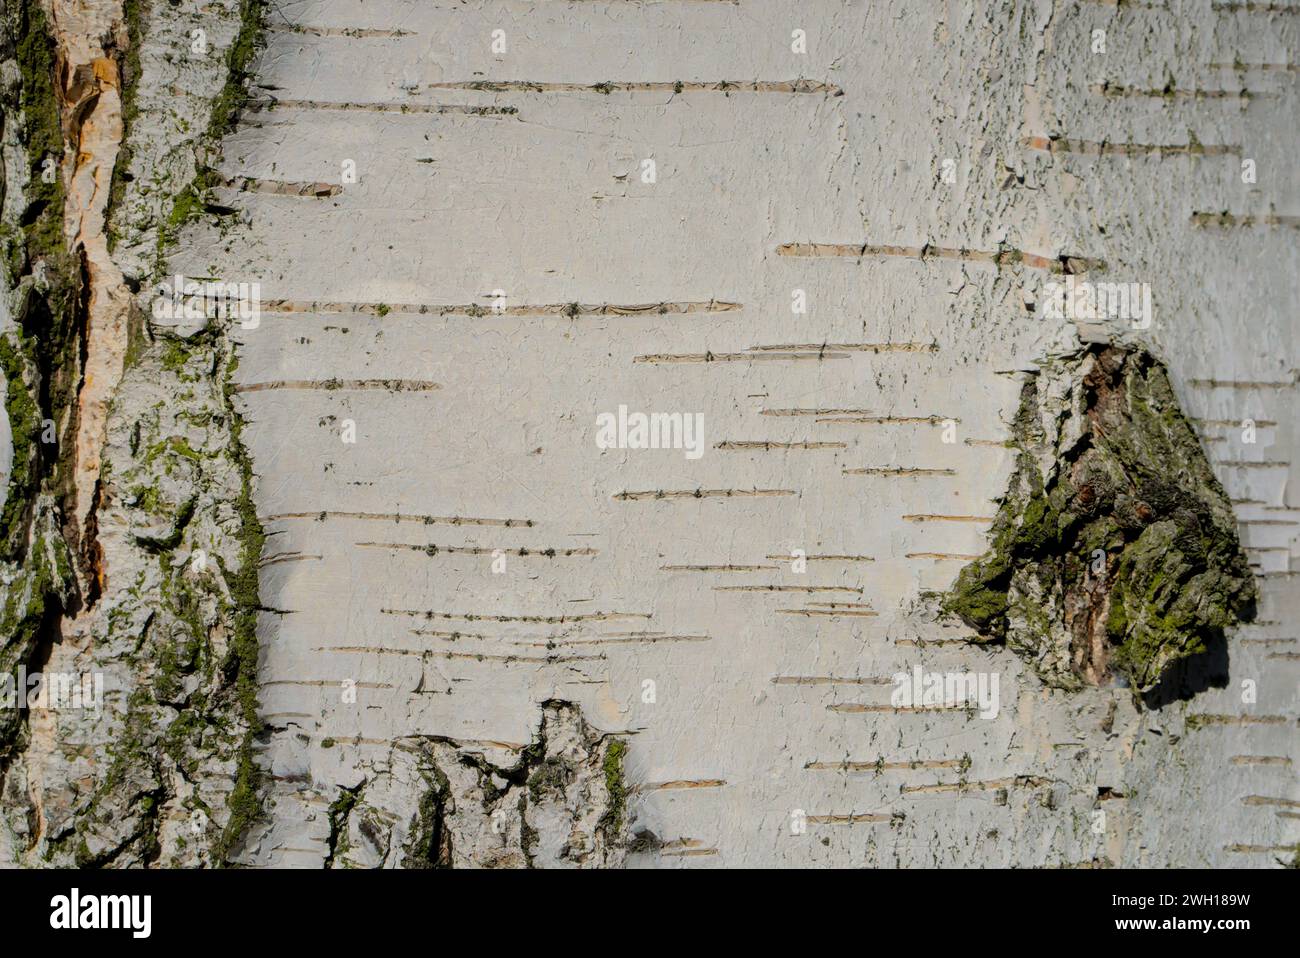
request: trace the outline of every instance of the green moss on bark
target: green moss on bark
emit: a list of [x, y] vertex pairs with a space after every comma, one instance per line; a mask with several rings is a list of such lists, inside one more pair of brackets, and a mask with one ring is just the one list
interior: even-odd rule
[[253, 498], [253, 473], [251, 459], [242, 440], [243, 420], [233, 403], [233, 373], [238, 364], [233, 352], [227, 364], [224, 391], [231, 429], [231, 453], [240, 472], [241, 487], [236, 507], [240, 523], [240, 556], [238, 570], [224, 570], [234, 604], [234, 629], [223, 671], [235, 691], [238, 707], [246, 729], [239, 748], [236, 783], [229, 800], [230, 818], [213, 850], [214, 860], [223, 864], [237, 844], [261, 814], [263, 775], [254, 758], [253, 743], [263, 728], [258, 710], [258, 660], [257, 615], [261, 608], [258, 572], [265, 536]]
[[248, 83], [251, 78], [254, 59], [264, 43], [267, 0], [240, 0], [240, 28], [225, 58], [226, 73], [223, 85], [213, 101], [207, 129], [199, 146], [195, 175], [192, 181], [176, 195], [170, 213], [158, 232], [158, 264], [160, 274], [163, 257], [185, 225], [198, 217], [209, 206], [212, 189], [218, 178], [211, 167], [209, 154], [219, 149], [221, 139], [233, 131], [240, 113], [248, 102]]
[[1205, 653], [1227, 628], [1252, 615], [1257, 589], [1237, 536], [1232, 509], [1175, 397], [1164, 367], [1146, 351], [1094, 347], [1048, 365], [1025, 386], [1013, 431], [1018, 463], [991, 532], [990, 551], [963, 569], [941, 607], [977, 631], [980, 640], [1005, 642], [1026, 656], [1045, 682], [1071, 689], [1118, 676], [1138, 692], [1150, 692], [1174, 663]]
[[627, 743], [620, 739], [613, 739], [608, 743], [603, 762], [603, 769], [607, 794], [607, 807], [600, 824], [608, 842], [614, 843], [619, 841], [623, 829], [627, 790], [624, 775], [624, 761], [627, 748]]

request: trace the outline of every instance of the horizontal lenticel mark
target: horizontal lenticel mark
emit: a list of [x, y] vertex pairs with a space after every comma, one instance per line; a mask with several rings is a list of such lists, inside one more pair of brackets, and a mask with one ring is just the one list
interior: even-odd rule
[[859, 771], [867, 772], [946, 769], [959, 768], [963, 765], [963, 760], [954, 759], [950, 760], [926, 760], [886, 762], [882, 760], [872, 761], [851, 761], [847, 760], [832, 762], [814, 761], [806, 763], [804, 769], [811, 770]]
[[618, 619], [634, 618], [649, 619], [653, 616], [649, 613], [601, 612], [554, 616], [484, 614], [474, 613], [452, 613], [428, 610], [414, 610], [381, 608], [381, 614], [399, 615], [429, 619], [438, 619], [474, 621], [521, 622], [551, 624], [561, 624], [583, 621], [604, 621]]
[[1209, 64], [1210, 69], [1232, 70], [1238, 72], [1297, 72], [1300, 68], [1300, 64], [1285, 62], [1258, 62], [1254, 63], [1236, 62], [1218, 62]]
[[1300, 800], [1286, 798], [1255, 795], [1249, 795], [1242, 798], [1243, 804], [1250, 806], [1271, 806], [1300, 809]]
[[782, 489], [715, 489], [624, 491], [613, 496], [614, 500], [625, 501], [657, 500], [668, 499], [744, 498], [789, 496], [797, 494], [794, 490]]
[[[342, 680], [335, 679], [305, 680], [289, 680], [271, 680], [259, 682], [259, 686], [263, 688], [274, 686], [325, 687], [338, 687]], [[390, 690], [395, 686], [385, 683], [363, 682], [355, 682], [355, 687], [363, 689]]]
[[938, 521], [961, 522], [993, 522], [995, 517], [987, 516], [931, 514], [907, 514], [902, 516], [903, 520], [915, 522]]
[[747, 440], [743, 441], [725, 440], [715, 443], [714, 447], [721, 450], [734, 451], [759, 450], [764, 451], [800, 449], [808, 450], [821, 449], [842, 449], [847, 448], [847, 443], [841, 442], [790, 441]]
[[504, 519], [452, 516], [440, 516], [394, 513], [375, 513], [325, 510], [317, 512], [301, 512], [273, 514], [262, 518], [263, 522], [298, 519], [310, 519], [318, 521], [337, 520], [387, 521], [398, 524], [405, 522], [427, 525], [434, 524], [515, 527], [533, 527], [536, 521], [529, 519]]
[[425, 381], [397, 379], [330, 379], [326, 380], [280, 380], [246, 384], [234, 386], [237, 393], [248, 393], [275, 390], [313, 390], [334, 391], [338, 390], [353, 391], [380, 390], [395, 392], [430, 392], [442, 389], [441, 384]]
[[801, 556], [783, 555], [766, 555], [765, 559], [791, 562], [801, 558], [807, 561], [865, 562], [872, 562], [876, 561], [873, 557], [862, 555], [815, 554]]
[[404, 102], [400, 103], [320, 101], [316, 100], [261, 98], [250, 101], [249, 108], [255, 111], [293, 110], [308, 111], [347, 111], [404, 114], [462, 115], [472, 117], [515, 116], [519, 112], [517, 107], [463, 104], [437, 104]]
[[320, 560], [324, 557], [318, 554], [285, 553], [266, 557], [260, 561], [259, 566], [263, 568], [274, 565], [289, 562]]
[[599, 554], [598, 550], [590, 548], [556, 549], [552, 547], [544, 548], [511, 548], [464, 546], [454, 546], [431, 544], [424, 545], [409, 543], [379, 542], [357, 542], [356, 547], [392, 549], [420, 552], [432, 557], [440, 554], [490, 556], [502, 553], [509, 556], [545, 558], [594, 556]]
[[1136, 157], [1152, 155], [1157, 156], [1179, 156], [1208, 157], [1230, 155], [1241, 156], [1240, 145], [1206, 145], [1195, 142], [1184, 144], [1145, 144], [1042, 137], [1024, 137], [1021, 144], [1028, 148], [1051, 153], [1069, 153], [1081, 155]]
[[901, 647], [918, 648], [953, 646], [969, 647], [974, 638], [966, 639], [897, 639], [894, 644]]
[[825, 416], [848, 417], [842, 420], [826, 420], [833, 421], [883, 423], [913, 423], [936, 424], [948, 421], [958, 423], [962, 420], [955, 417], [946, 417], [937, 415], [919, 416], [882, 416], [866, 409], [837, 408], [812, 408], [766, 409], [760, 410], [760, 415], [784, 417], [809, 416], [821, 417]]
[[808, 686], [841, 685], [871, 685], [875, 686], [892, 684], [893, 679], [885, 677], [851, 677], [829, 676], [774, 676], [770, 681], [775, 685]]
[[905, 258], [922, 260], [941, 259], [990, 264], [999, 268], [1019, 266], [1059, 273], [1077, 273], [1092, 270], [1105, 270], [1105, 261], [1062, 254], [1054, 257], [1050, 257], [1015, 249], [997, 250], [977, 250], [929, 245], [914, 247], [890, 245], [818, 243], [784, 243], [775, 249], [778, 256], [824, 258]]
[[725, 787], [727, 782], [721, 779], [701, 779], [697, 780], [676, 780], [647, 783], [634, 786], [631, 791], [640, 793], [654, 791], [679, 790], [709, 789]]
[[865, 467], [863, 468], [842, 468], [842, 474], [847, 475], [891, 476], [896, 477], [945, 476], [957, 476], [956, 470], [947, 468], [893, 467]]
[[1284, 725], [1289, 721], [1285, 716], [1277, 715], [1236, 715], [1205, 713], [1192, 713], [1186, 717], [1188, 725], [1194, 727], [1264, 725]]
[[1263, 93], [1246, 90], [1200, 89], [1166, 89], [1126, 87], [1118, 84], [1103, 83], [1090, 85], [1089, 91], [1094, 94], [1115, 98], [1135, 98], [1213, 100], [1234, 100], [1249, 101], [1253, 99], [1270, 99], [1278, 97], [1277, 93]]
[[661, 848], [659, 852], [661, 857], [704, 857], [717, 856], [720, 850], [716, 848], [695, 848], [675, 850], [665, 850]]
[[473, 304], [438, 304], [362, 302], [300, 301], [280, 300], [261, 300], [259, 307], [262, 313], [370, 314], [380, 316], [413, 314], [446, 317], [491, 318], [534, 316], [548, 316], [574, 318], [589, 316], [653, 316], [703, 314], [740, 311], [744, 307], [740, 303], [718, 300], [696, 301], [665, 301], [637, 304], [583, 303], [574, 301], [566, 303], [506, 305], [496, 308]]
[[678, 363], [747, 362], [762, 361], [820, 361], [830, 359], [851, 359], [849, 352], [815, 352], [753, 352], [670, 354], [648, 354], [635, 356], [632, 362], [657, 364]]
[[1258, 380], [1254, 381], [1242, 380], [1222, 380], [1213, 378], [1189, 379], [1188, 384], [1193, 387], [1200, 388], [1260, 389], [1283, 389], [1294, 388], [1297, 384], [1297, 380]]
[[842, 586], [774, 585], [736, 585], [732, 586], [714, 586], [712, 591], [764, 592], [784, 592], [805, 593], [828, 592], [843, 592], [853, 594], [861, 594], [862, 588]]
[[343, 192], [343, 186], [322, 181], [312, 182], [301, 182], [283, 181], [245, 176], [221, 177], [216, 185], [242, 192], [257, 193], [317, 199], [337, 196]]
[[968, 791], [993, 791], [1006, 788], [1019, 787], [1033, 788], [1051, 784], [1051, 780], [1040, 776], [1023, 775], [1012, 777], [981, 781], [966, 781], [906, 786], [901, 787], [900, 794], [927, 794], [960, 793]]
[[606, 659], [604, 654], [585, 655], [575, 654], [551, 654], [544, 656], [533, 656], [510, 654], [491, 654], [470, 652], [432, 651], [427, 655], [450, 660], [488, 662], [506, 664], [559, 664], [582, 661], [598, 661]]
[[968, 706], [906, 706], [870, 705], [854, 703], [841, 703], [826, 706], [828, 711], [847, 714], [874, 714], [878, 713], [907, 714], [946, 713], [965, 713], [969, 711]]
[[1213, 11], [1260, 13], [1300, 13], [1300, 4], [1269, 2], [1259, 2], [1259, 0], [1217, 0], [1210, 6]]
[[799, 615], [807, 617], [819, 616], [834, 617], [878, 617], [878, 612], [867, 610], [860, 611], [850, 610], [838, 610], [806, 608], [802, 609], [780, 609], [774, 610], [779, 614]]
[[544, 642], [536, 641], [517, 641], [513, 644], [535, 647], [548, 647], [552, 645], [567, 645], [571, 646], [590, 645], [628, 645], [687, 642], [703, 642], [712, 641], [712, 635], [686, 635], [646, 634], [640, 636], [585, 638], [572, 639], [560, 637], [551, 638]]
[[268, 23], [265, 28], [271, 32], [279, 32], [324, 37], [341, 37], [362, 39], [379, 38], [398, 38], [416, 35], [411, 31], [397, 29], [315, 26], [286, 22]]
[[1260, 225], [1273, 226], [1300, 227], [1300, 216], [1271, 214], [1243, 214], [1200, 212], [1193, 212], [1191, 219], [1193, 225], [1204, 227], [1226, 228], [1241, 227], [1246, 228]]
[[937, 343], [905, 342], [892, 343], [821, 343], [760, 345], [749, 347], [749, 352], [780, 351], [796, 352], [803, 351], [853, 351], [879, 353], [888, 352], [937, 352], [939, 348]]
[[488, 80], [446, 81], [424, 84], [424, 90], [451, 90], [507, 93], [592, 92], [607, 94], [618, 92], [662, 92], [678, 94], [686, 92], [734, 92], [804, 94], [821, 94], [837, 97], [843, 95], [843, 90], [837, 86], [819, 81], [798, 79], [794, 80], [712, 81], [610, 81], [590, 83], [514, 80], [494, 81]]
[[1293, 853], [1297, 851], [1296, 844], [1259, 845], [1235, 843], [1222, 846], [1225, 852], [1234, 853], [1272, 854], [1280, 852]]

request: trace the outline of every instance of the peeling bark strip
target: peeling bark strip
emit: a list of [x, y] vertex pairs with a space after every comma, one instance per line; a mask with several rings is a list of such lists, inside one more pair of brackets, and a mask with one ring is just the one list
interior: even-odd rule
[[69, 531], [79, 552], [78, 570], [86, 603], [92, 606], [103, 586], [102, 552], [96, 541], [95, 511], [98, 503], [101, 461], [112, 395], [122, 374], [126, 349], [130, 295], [121, 272], [108, 251], [107, 219], [111, 182], [124, 134], [119, 68], [115, 52], [128, 46], [121, 9], [111, 3], [84, 4], [66, 0], [51, 0], [51, 25], [57, 59], [55, 93], [59, 102], [65, 151], [71, 156], [71, 168], [65, 168], [64, 226], [68, 247], [78, 259], [86, 283], [80, 319], [81, 382], [76, 397], [75, 433]]
[[[3, 507], [0, 517], [0, 675], [11, 676], [24, 665], [41, 666], [61, 639], [61, 617], [80, 606], [90, 556], [80, 549], [72, 483], [85, 317], [85, 266], [79, 251], [68, 246], [65, 217], [67, 159], [58, 86], [59, 52], [44, 6], [36, 3], [0, 4], [0, 50], [5, 61], [0, 86], [0, 197], [0, 250], [0, 297], [0, 357], [9, 440]], [[0, 707], [0, 809], [31, 787], [5, 777], [11, 762], [18, 761], [33, 732], [32, 711]], [[27, 831], [32, 841], [39, 841], [44, 830], [33, 806]], [[46, 421], [55, 423], [54, 436], [46, 436]], [[39, 804], [39, 786], [30, 789]], [[44, 175], [48, 163], [56, 175]]]
[[1015, 249], [989, 251], [926, 245], [916, 247], [864, 244], [806, 243], [786, 243], [777, 247], [776, 252], [778, 256], [824, 258], [905, 258], [922, 260], [941, 259], [990, 264], [1000, 269], [1018, 267], [1046, 270], [1053, 273], [1075, 274], [1092, 271], [1105, 271], [1106, 265], [1103, 260], [1064, 255], [1050, 257]]
[[459, 90], [463, 91], [543, 93], [550, 92], [593, 92], [607, 95], [616, 92], [663, 92], [677, 94], [685, 92], [720, 92], [728, 94], [735, 92], [792, 94], [821, 94], [833, 97], [843, 96], [843, 89], [823, 82], [802, 79], [781, 81], [769, 80], [741, 81], [633, 81], [605, 82], [590, 84], [566, 82], [513, 81], [452, 81], [424, 84], [422, 88], [428, 90]]
[[[1257, 589], [1237, 537], [1233, 512], [1193, 430], [1182, 415], [1163, 366], [1145, 351], [1093, 346], [1076, 355], [1044, 363], [1041, 372], [1025, 384], [1014, 428], [1018, 465], [992, 529], [990, 553], [963, 569], [941, 608], [980, 633], [983, 641], [1007, 641], [1048, 684], [1069, 689], [1101, 684], [1118, 674], [1138, 693], [1153, 693], [1173, 664], [1205, 657], [1224, 645], [1223, 630], [1252, 616]], [[1180, 684], [1169, 693], [1187, 694]]]

